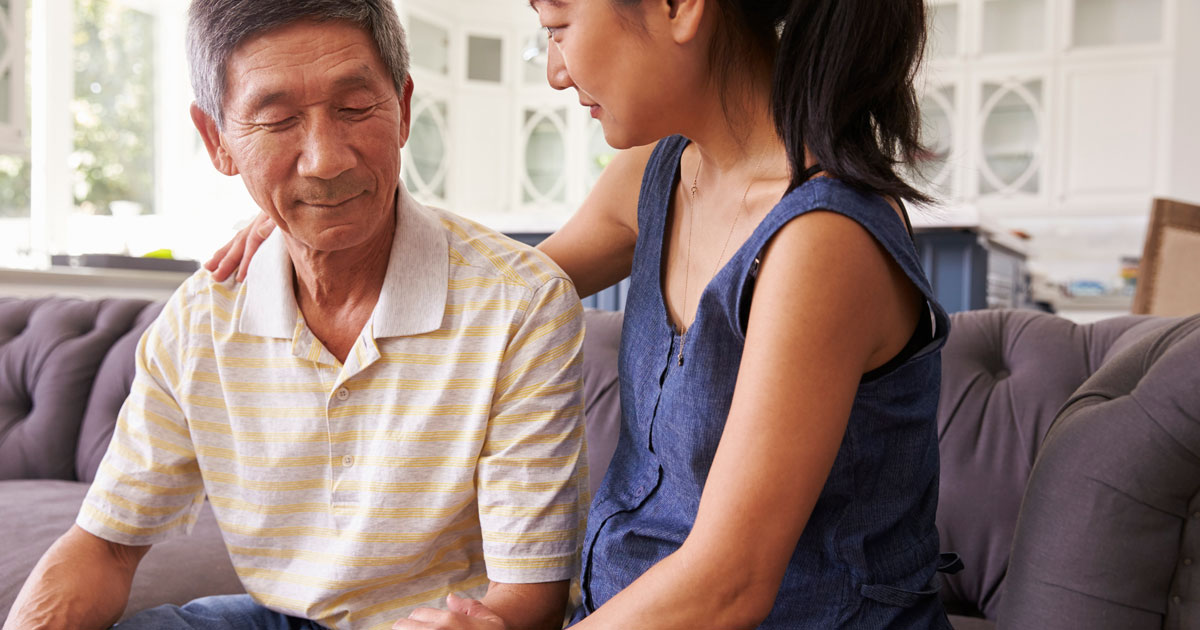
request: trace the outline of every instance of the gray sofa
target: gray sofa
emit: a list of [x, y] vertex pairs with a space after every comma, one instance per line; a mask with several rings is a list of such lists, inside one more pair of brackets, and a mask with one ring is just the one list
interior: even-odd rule
[[[974, 628], [1037, 629], [1200, 628], [1200, 582], [1192, 558], [1200, 559], [1200, 317], [1181, 319], [1126, 317], [1081, 327], [1051, 315], [1021, 311], [978, 311], [953, 315], [953, 331], [944, 352], [940, 431], [942, 482], [938, 521], [945, 549], [961, 553], [967, 569], [947, 579], [942, 593], [958, 630]], [[110, 437], [117, 412], [131, 382], [135, 342], [161, 306], [134, 300], [81, 301], [56, 298], [29, 300], [0, 298], [0, 616], [4, 616], [35, 560], [71, 523]], [[242, 592], [208, 510], [190, 536], [157, 545], [142, 563], [127, 612], [210, 594]], [[593, 487], [598, 484], [615, 445], [620, 411], [615, 365], [621, 322], [619, 313], [588, 311], [585, 347], [585, 404]]]

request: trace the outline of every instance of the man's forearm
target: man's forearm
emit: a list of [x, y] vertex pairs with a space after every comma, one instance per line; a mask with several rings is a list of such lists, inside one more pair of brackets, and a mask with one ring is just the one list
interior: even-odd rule
[[74, 525], [69, 531], [57, 540], [39, 561], [21, 589], [4, 624], [4, 630], [51, 630], [107, 628], [118, 620], [128, 600], [133, 576], [139, 562], [150, 547], [130, 547], [105, 541]]

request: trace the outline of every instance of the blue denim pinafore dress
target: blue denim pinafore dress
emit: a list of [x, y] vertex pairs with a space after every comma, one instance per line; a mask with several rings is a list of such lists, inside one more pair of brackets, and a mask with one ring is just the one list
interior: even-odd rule
[[934, 520], [938, 491], [938, 450], [936, 420], [940, 375], [940, 350], [949, 328], [947, 315], [935, 301], [903, 222], [886, 202], [830, 178], [815, 178], [785, 196], [704, 290], [685, 346], [682, 366], [677, 360], [679, 336], [670, 322], [660, 293], [661, 263], [666, 220], [686, 139], [674, 136], [660, 142], [645, 171], [639, 204], [639, 233], [624, 320], [620, 359], [620, 381], [623, 417], [616, 453], [591, 506], [582, 554], [580, 618], [595, 610], [683, 543], [693, 525], [704, 486], [729, 411], [743, 347], [758, 256], [775, 233], [790, 220], [818, 208], [838, 212], [858, 222], [880, 242], [926, 298], [933, 321], [933, 340], [900, 365], [860, 384], [836, 462], [793, 553], [774, 606], [761, 628], [830, 630], [836, 628], [950, 628], [938, 596], [939, 542]]

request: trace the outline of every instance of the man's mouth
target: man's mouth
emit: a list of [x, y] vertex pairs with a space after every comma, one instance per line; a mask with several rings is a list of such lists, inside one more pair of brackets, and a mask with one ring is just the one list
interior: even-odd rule
[[336, 200], [331, 200], [326, 198], [310, 200], [300, 200], [301, 204], [319, 208], [323, 208], [332, 209], [340, 207], [362, 196], [366, 191]]

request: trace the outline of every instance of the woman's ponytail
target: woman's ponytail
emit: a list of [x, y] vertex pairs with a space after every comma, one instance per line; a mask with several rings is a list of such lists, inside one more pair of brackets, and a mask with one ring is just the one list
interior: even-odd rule
[[[920, 156], [920, 119], [913, 81], [925, 44], [925, 17], [923, 0], [793, 0], [783, 20], [772, 86], [772, 105], [775, 124], [791, 160], [793, 176], [790, 188], [799, 187], [806, 160], [805, 148], [825, 171], [851, 185], [873, 193], [920, 202], [930, 202], [930, 198], [910, 185], [897, 173], [898, 166]], [[755, 0], [744, 0], [743, 7], [758, 4]]]

